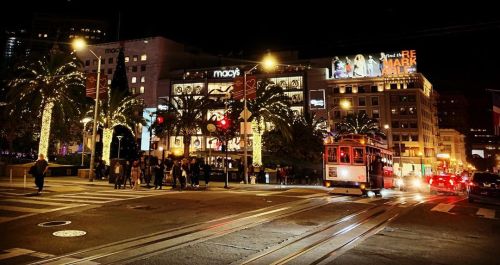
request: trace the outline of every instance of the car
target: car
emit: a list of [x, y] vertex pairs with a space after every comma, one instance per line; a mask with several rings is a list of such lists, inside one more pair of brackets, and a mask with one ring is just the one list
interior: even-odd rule
[[400, 177], [396, 178], [395, 183], [395, 188], [396, 186], [399, 190], [406, 191], [412, 191], [421, 192], [426, 191], [426, 185], [424, 181], [421, 177], [413, 175], [407, 175], [409, 176], [405, 176], [402, 178]]
[[500, 203], [500, 175], [489, 172], [475, 172], [468, 183], [467, 187], [468, 201], [471, 202], [478, 201], [482, 201], [496, 203]]
[[429, 186], [430, 192], [431, 194], [435, 194], [439, 192], [447, 193], [451, 193], [457, 195], [460, 191], [459, 184], [461, 180], [461, 179], [452, 174], [442, 174], [438, 175], [433, 175], [429, 180]]

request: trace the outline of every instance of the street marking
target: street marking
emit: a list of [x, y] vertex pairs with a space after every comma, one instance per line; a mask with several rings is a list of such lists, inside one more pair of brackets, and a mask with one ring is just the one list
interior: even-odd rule
[[65, 257], [55, 261], [47, 263], [43, 263], [46, 265], [52, 265], [71, 264], [79, 264], [92, 265], [96, 265], [101, 264], [96, 262], [90, 261], [86, 261], [78, 262], [82, 260], [81, 259]]
[[38, 252], [34, 252], [28, 255], [30, 255], [30, 256], [43, 259], [46, 258], [50, 258], [55, 257], [55, 255], [46, 253]]
[[46, 211], [44, 209], [30, 208], [26, 207], [10, 206], [0, 205], [0, 210], [4, 210], [11, 211], [20, 212], [37, 213], [42, 213]]
[[432, 208], [431, 211], [445, 212], [449, 212], [455, 205], [453, 204], [449, 204], [439, 203], [439, 204]]
[[479, 208], [479, 209], [476, 214], [476, 215], [484, 217], [484, 218], [495, 219], [495, 210], [483, 208]]
[[18, 248], [13, 248], [5, 251], [8, 253], [0, 254], [0, 260], [8, 259], [11, 258], [28, 254], [35, 252], [36, 251], [26, 249]]
[[53, 201], [70, 202], [88, 203], [101, 204], [106, 203], [111, 201], [97, 201], [81, 200], [70, 198], [65, 198], [61, 197], [57, 198], [51, 197], [50, 198], [46, 197], [44, 198], [40, 198], [36, 200], [43, 201], [47, 200], [49, 201]]
[[110, 201], [119, 200], [119, 198], [114, 198], [95, 196], [89, 195], [89, 196], [73, 194], [69, 194], [65, 195], [57, 195], [53, 197], [62, 198], [69, 198], [74, 199], [72, 198], [79, 199], [88, 199], [106, 201]]
[[354, 203], [370, 203], [380, 200], [385, 198], [379, 197], [375, 198], [367, 198], [351, 201]]
[[[31, 204], [49, 205], [52, 206], [65, 206], [69, 204], [65, 203], [49, 202], [48, 202], [35, 199], [4, 199], [3, 201], [13, 202], [17, 202]], [[82, 204], [78, 204], [76, 205], [80, 205]]]

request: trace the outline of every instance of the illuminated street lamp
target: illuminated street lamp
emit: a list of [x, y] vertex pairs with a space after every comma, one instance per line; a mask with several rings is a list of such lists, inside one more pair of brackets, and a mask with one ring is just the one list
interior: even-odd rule
[[328, 125], [330, 131], [332, 131], [332, 124], [329, 122], [331, 121], [330, 116], [330, 112], [332, 112], [339, 109], [339, 108], [345, 110], [349, 109], [351, 108], [351, 104], [350, 101], [346, 100], [341, 100], [338, 106], [335, 106], [331, 109], [327, 111], [328, 119], [329, 124]]
[[124, 136], [121, 135], [117, 136], [117, 137], [119, 141], [118, 155], [118, 159], [120, 159], [120, 153], [121, 145], [121, 141], [123, 137]]
[[247, 110], [247, 74], [251, 73], [255, 69], [261, 64], [265, 70], [272, 70], [277, 64], [276, 60], [270, 53], [264, 57], [263, 61], [255, 65], [250, 69], [244, 72], [244, 79], [243, 83], [244, 89], [244, 106], [243, 110], [244, 128], [244, 138], [243, 136], [244, 144], [244, 167], [245, 183], [249, 183], [248, 180], [248, 161], [247, 154], [248, 156], [247, 145], [247, 137], [248, 139], [247, 130], [247, 126], [248, 118], [250, 117], [251, 113]]
[[88, 122], [92, 120], [90, 117], [86, 117], [80, 121], [83, 123], [82, 140], [82, 158], [81, 165], [82, 167], [84, 166], [84, 162], [85, 144], [85, 129]]
[[94, 177], [93, 175], [95, 159], [95, 148], [97, 128], [97, 123], [99, 107], [99, 93], [100, 95], [99, 88], [100, 84], [101, 62], [101, 56], [96, 55], [89, 47], [88, 49], [86, 41], [78, 38], [73, 41], [73, 48], [77, 51], [85, 49], [87, 47], [88, 50], [92, 54], [98, 59], [97, 77], [96, 86], [96, 93], [95, 100], [94, 115], [92, 135], [91, 150], [91, 155], [89, 169], [89, 181], [93, 181]]

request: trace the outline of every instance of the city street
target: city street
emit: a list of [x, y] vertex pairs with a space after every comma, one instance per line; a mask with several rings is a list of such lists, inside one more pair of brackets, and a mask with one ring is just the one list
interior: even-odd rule
[[[498, 254], [500, 250], [500, 207], [486, 204], [470, 203], [462, 196], [431, 195], [412, 192], [389, 192], [382, 197], [367, 198], [328, 194], [328, 189], [319, 187], [234, 184], [229, 190], [222, 189], [222, 183], [214, 183], [207, 189], [182, 191], [143, 189], [136, 191], [128, 189], [116, 190], [105, 181], [88, 182], [74, 177], [47, 178], [45, 193], [39, 196], [33, 195], [35, 189], [30, 181], [25, 188], [22, 180], [16, 179], [13, 184], [4, 179], [0, 183], [0, 232], [2, 236], [0, 243], [0, 264], [249, 264], [498, 264]], [[81, 236], [59, 237], [52, 234], [64, 230], [84, 231]]]

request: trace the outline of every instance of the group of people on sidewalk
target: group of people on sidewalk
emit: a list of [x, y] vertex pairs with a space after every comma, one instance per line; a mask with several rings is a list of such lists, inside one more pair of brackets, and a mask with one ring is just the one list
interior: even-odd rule
[[127, 161], [123, 164], [119, 161], [115, 162], [110, 174], [114, 176], [114, 189], [121, 189], [123, 184], [123, 189], [127, 188], [127, 183], [129, 183], [130, 188], [135, 190], [139, 189], [141, 183], [145, 183], [147, 188], [151, 188], [150, 184], [153, 179], [155, 189], [162, 189], [165, 183], [172, 183], [172, 188], [185, 189], [189, 180], [191, 187], [195, 188], [199, 188], [199, 180], [202, 175], [205, 181], [205, 186], [208, 187], [211, 171], [211, 166], [200, 159], [194, 158], [190, 160], [186, 158], [177, 160], [173, 160], [169, 159], [164, 162], [160, 160], [156, 161], [142, 157], [132, 162]]

